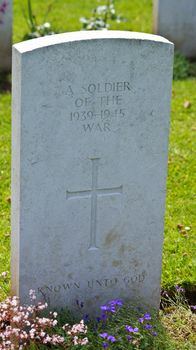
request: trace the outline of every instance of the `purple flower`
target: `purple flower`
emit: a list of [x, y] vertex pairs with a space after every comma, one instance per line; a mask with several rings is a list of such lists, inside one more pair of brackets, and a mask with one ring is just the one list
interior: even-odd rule
[[115, 313], [116, 311], [116, 306], [122, 306], [123, 304], [122, 300], [118, 299], [116, 299], [109, 301], [108, 304], [102, 305], [100, 308], [102, 311], [107, 312]]
[[144, 316], [138, 319], [139, 322], [142, 323], [146, 320], [151, 320], [151, 315], [149, 313], [145, 313]]
[[147, 324], [146, 326], [145, 324], [145, 329], [149, 330], [153, 327], [152, 326], [151, 324]]
[[116, 311], [115, 306], [111, 306], [109, 311], [113, 313], [117, 312]]
[[184, 292], [184, 290], [181, 286], [175, 285], [175, 288], [178, 293]]
[[107, 315], [106, 314], [102, 314], [100, 320], [102, 321], [106, 321], [107, 319]]
[[102, 311], [109, 311], [110, 308], [106, 305], [103, 305], [100, 307]]
[[133, 338], [133, 337], [129, 335], [127, 337], [128, 342], [129, 341]]
[[108, 344], [106, 343], [104, 343], [102, 344], [103, 348], [107, 348], [108, 346]]
[[105, 332], [101, 334], [99, 334], [100, 337], [105, 338], [109, 335], [107, 334], [109, 333]]
[[109, 306], [107, 305], [103, 305], [100, 307], [102, 311], [106, 312], [110, 312], [115, 313], [115, 310], [116, 312], [115, 306], [111, 305]]
[[154, 331], [152, 334], [154, 335], [152, 336], [157, 336], [157, 332]]
[[111, 341], [112, 343], [116, 342], [116, 338], [114, 336], [110, 335], [107, 337], [107, 340]]
[[151, 320], [151, 315], [149, 313], [145, 313], [143, 317], [145, 321], [146, 320]]
[[134, 328], [131, 326], [126, 325], [125, 328], [128, 332], [135, 333], [139, 331], [140, 330], [136, 327]]
[[117, 305], [122, 306], [123, 305], [123, 301], [119, 299], [115, 299], [108, 302], [110, 303], [107, 304], [114, 305], [112, 306]]

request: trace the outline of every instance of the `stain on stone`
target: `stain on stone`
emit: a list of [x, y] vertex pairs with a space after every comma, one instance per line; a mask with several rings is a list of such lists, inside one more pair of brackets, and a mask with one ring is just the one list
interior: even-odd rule
[[126, 245], [125, 244], [121, 244], [121, 245], [119, 249], [119, 254], [122, 255], [124, 254], [126, 249]]
[[114, 267], [117, 267], [121, 265], [122, 261], [120, 260], [114, 260], [112, 263], [113, 268]]
[[127, 247], [127, 251], [129, 252], [133, 252], [131, 251], [135, 250], [133, 246], [130, 244], [129, 244], [125, 247]]
[[130, 264], [136, 268], [140, 266], [141, 265], [139, 261], [135, 259], [132, 259], [130, 262]]
[[111, 246], [116, 240], [120, 238], [118, 234], [114, 232], [116, 231], [112, 230], [106, 235], [105, 242], [105, 246]]

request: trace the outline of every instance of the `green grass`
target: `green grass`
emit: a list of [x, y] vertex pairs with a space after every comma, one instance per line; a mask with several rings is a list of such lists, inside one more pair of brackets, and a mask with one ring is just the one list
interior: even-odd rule
[[[195, 239], [194, 235], [195, 227], [195, 199], [194, 197], [196, 192], [195, 179], [196, 164], [194, 151], [196, 146], [195, 142], [196, 138], [196, 127], [195, 123], [196, 107], [196, 96], [195, 92], [196, 80], [186, 80], [184, 81], [175, 81], [173, 84], [173, 93], [171, 115], [171, 125], [169, 151], [169, 166], [167, 186], [167, 205], [165, 223], [165, 241], [164, 248], [163, 271], [162, 283], [165, 288], [171, 287], [175, 284], [182, 284], [195, 285], [194, 261]], [[185, 227], [190, 227], [189, 231], [177, 229], [179, 224]], [[184, 107], [184, 101], [190, 101], [191, 104], [189, 108]]]
[[[11, 106], [10, 108], [11, 101], [11, 97], [9, 93], [0, 94], [0, 156], [0, 243], [1, 241], [0, 249], [0, 273], [4, 271], [9, 271], [10, 243], [10, 157], [11, 159], [10, 152], [10, 116]], [[6, 281], [0, 282], [0, 298], [4, 297], [7, 292], [8, 288]]]
[[[169, 150], [169, 163], [167, 187], [167, 197], [165, 221], [165, 232], [162, 281], [162, 286], [167, 289], [173, 288], [175, 284], [185, 285], [189, 289], [194, 290], [196, 286], [194, 253], [195, 249], [194, 240], [195, 222], [194, 218], [195, 212], [195, 200], [194, 195], [196, 191], [195, 181], [196, 161], [194, 152], [195, 148], [196, 130], [195, 120], [196, 110], [196, 79], [192, 78], [196, 71], [196, 65], [191, 65], [192, 76], [187, 79], [174, 81], [171, 114], [171, 126]], [[1, 243], [0, 250], [0, 272], [9, 271], [10, 247], [10, 134], [10, 108], [11, 98], [10, 93], [1, 91], [0, 96], [0, 239]], [[59, 32], [80, 30], [82, 26], [79, 21], [80, 16], [90, 17], [92, 8], [97, 6], [97, 1], [77, 0], [56, 0], [51, 11], [48, 16], [47, 21], [51, 22], [55, 31]], [[127, 18], [127, 22], [118, 24], [112, 23], [111, 29], [128, 30], [147, 32], [152, 32], [152, 0], [116, 0], [117, 13]], [[14, 4], [14, 42], [21, 41], [28, 30], [26, 23], [21, 11], [26, 2], [22, 0], [17, 0]], [[48, 0], [41, 1], [33, 0], [33, 8], [40, 23], [43, 22], [45, 8], [52, 2]], [[0, 299], [4, 298], [9, 289], [9, 280], [1, 280], [0, 285]], [[190, 101], [188, 109], [184, 107], [185, 101]], [[0, 90], [2, 87], [2, 77], [0, 77]]]

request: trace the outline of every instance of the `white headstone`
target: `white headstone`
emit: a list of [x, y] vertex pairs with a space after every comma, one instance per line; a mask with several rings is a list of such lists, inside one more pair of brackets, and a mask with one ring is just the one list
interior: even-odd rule
[[3, 71], [10, 71], [11, 69], [11, 56], [12, 36], [12, 0], [0, 0], [0, 72]]
[[62, 307], [66, 305], [73, 308], [77, 299], [85, 302], [87, 309], [92, 310], [103, 302], [115, 297], [140, 299], [155, 306], [159, 303], [166, 184], [168, 140], [173, 51], [173, 45], [165, 39], [157, 36], [138, 33], [112, 31], [108, 32], [94, 31], [61, 34], [21, 43], [14, 46], [13, 55], [13, 153], [12, 176], [12, 291], [27, 302], [29, 289], [35, 289], [40, 298], [45, 298], [52, 307]]
[[196, 58], [196, 0], [154, 0], [154, 31], [156, 34], [163, 35], [174, 43], [176, 48], [180, 51], [186, 56], [190, 58]]

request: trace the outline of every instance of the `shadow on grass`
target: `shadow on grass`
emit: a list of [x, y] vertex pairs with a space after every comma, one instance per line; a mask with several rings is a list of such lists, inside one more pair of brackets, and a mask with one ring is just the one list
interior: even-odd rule
[[175, 300], [176, 298], [176, 294], [181, 293], [182, 293], [184, 299], [190, 307], [194, 305], [196, 305], [196, 285], [193, 285], [188, 283], [184, 283], [182, 287], [177, 285], [172, 288], [165, 290], [163, 289], [161, 293], [162, 299], [161, 297], [160, 309], [163, 310], [165, 306], [165, 304], [170, 304], [171, 302], [171, 300]]
[[196, 78], [196, 60], [192, 61], [190, 61], [190, 63], [189, 76], [193, 78]]
[[11, 73], [8, 73], [0, 72], [0, 93], [6, 92], [10, 92], [11, 90]]
[[196, 78], [196, 60], [190, 60], [188, 59], [178, 51], [175, 51], [174, 62], [173, 80], [181, 80], [193, 78]]
[[190, 305], [196, 305], [196, 285], [193, 285], [187, 284], [185, 285], [184, 286], [185, 292], [185, 296], [187, 300]]

